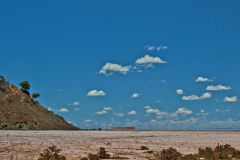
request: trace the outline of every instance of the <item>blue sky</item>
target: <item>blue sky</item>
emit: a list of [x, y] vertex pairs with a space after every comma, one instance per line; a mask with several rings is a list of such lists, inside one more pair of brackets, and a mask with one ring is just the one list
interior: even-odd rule
[[40, 92], [39, 102], [75, 125], [81, 128], [109, 128], [113, 126], [134, 126], [140, 129], [240, 129], [239, 99], [240, 81], [239, 71], [240, 49], [240, 23], [239, 19], [240, 11], [240, 1], [215, 0], [211, 1], [203, 0], [164, 1], [156, 0], [126, 0], [116, 1], [106, 0], [68, 1], [55, 0], [51, 1], [0, 1], [0, 73], [9, 79], [11, 83], [17, 85], [20, 81], [27, 80], [31, 83], [31, 92]]

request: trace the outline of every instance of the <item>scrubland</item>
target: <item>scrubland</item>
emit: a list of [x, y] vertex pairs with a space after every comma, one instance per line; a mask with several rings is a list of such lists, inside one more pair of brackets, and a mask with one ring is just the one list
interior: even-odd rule
[[[3, 160], [13, 159], [24, 160], [37, 160], [40, 154], [48, 147], [54, 145], [61, 150], [59, 154], [65, 156], [67, 160], [79, 160], [84, 157], [88, 157], [89, 154], [98, 154], [101, 147], [105, 148], [110, 157], [121, 157], [127, 159], [148, 159], [156, 157], [163, 149], [167, 149], [171, 147], [183, 155], [199, 153], [199, 148], [205, 149], [207, 147], [212, 147], [213, 152], [217, 144], [222, 145], [228, 144], [236, 149], [240, 149], [240, 132], [230, 131], [0, 131], [0, 159]], [[211, 152], [209, 149], [205, 152]], [[172, 150], [164, 150], [167, 152]]]

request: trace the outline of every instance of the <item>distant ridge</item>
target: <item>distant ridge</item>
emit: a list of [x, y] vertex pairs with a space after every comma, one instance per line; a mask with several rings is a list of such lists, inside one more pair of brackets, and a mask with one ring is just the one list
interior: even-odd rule
[[0, 75], [0, 129], [19, 130], [19, 129], [34, 130], [77, 130], [80, 129], [70, 124], [64, 120], [64, 118], [48, 110], [42, 106], [36, 101], [34, 101], [31, 97], [15, 86], [5, 81], [4, 77]]

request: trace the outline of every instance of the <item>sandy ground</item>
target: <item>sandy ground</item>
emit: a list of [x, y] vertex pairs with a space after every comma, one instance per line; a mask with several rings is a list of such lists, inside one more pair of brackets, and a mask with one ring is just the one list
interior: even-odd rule
[[39, 153], [42, 152], [45, 147], [55, 145], [63, 150], [61, 154], [65, 155], [68, 160], [78, 160], [89, 153], [97, 153], [98, 147], [105, 147], [111, 155], [117, 155], [131, 159], [146, 159], [152, 155], [138, 149], [142, 146], [146, 146], [151, 150], [160, 150], [164, 148], [173, 147], [179, 150], [180, 152], [185, 154], [198, 152], [197, 151], [199, 147], [207, 147], [205, 146], [215, 147], [218, 143], [223, 144], [227, 143], [240, 150], [240, 132], [226, 131], [0, 131], [0, 160], [9, 160], [13, 159], [20, 160], [35, 160], [39, 157]]

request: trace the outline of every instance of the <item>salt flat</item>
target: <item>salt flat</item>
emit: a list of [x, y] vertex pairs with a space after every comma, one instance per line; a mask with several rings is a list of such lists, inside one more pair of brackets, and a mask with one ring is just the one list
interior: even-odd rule
[[105, 147], [111, 155], [118, 155], [132, 159], [146, 159], [152, 155], [143, 152], [145, 151], [137, 150], [142, 146], [146, 146], [151, 150], [160, 150], [164, 148], [173, 147], [185, 154], [198, 152], [197, 151], [199, 147], [214, 147], [218, 144], [229, 144], [238, 149], [240, 149], [240, 132], [234, 131], [0, 131], [0, 159], [3, 160], [13, 159], [24, 160], [34, 160], [38, 158], [40, 153], [48, 146], [55, 145], [62, 150], [61, 154], [65, 155], [70, 160], [81, 159], [79, 158], [90, 153], [97, 153], [99, 147]]

